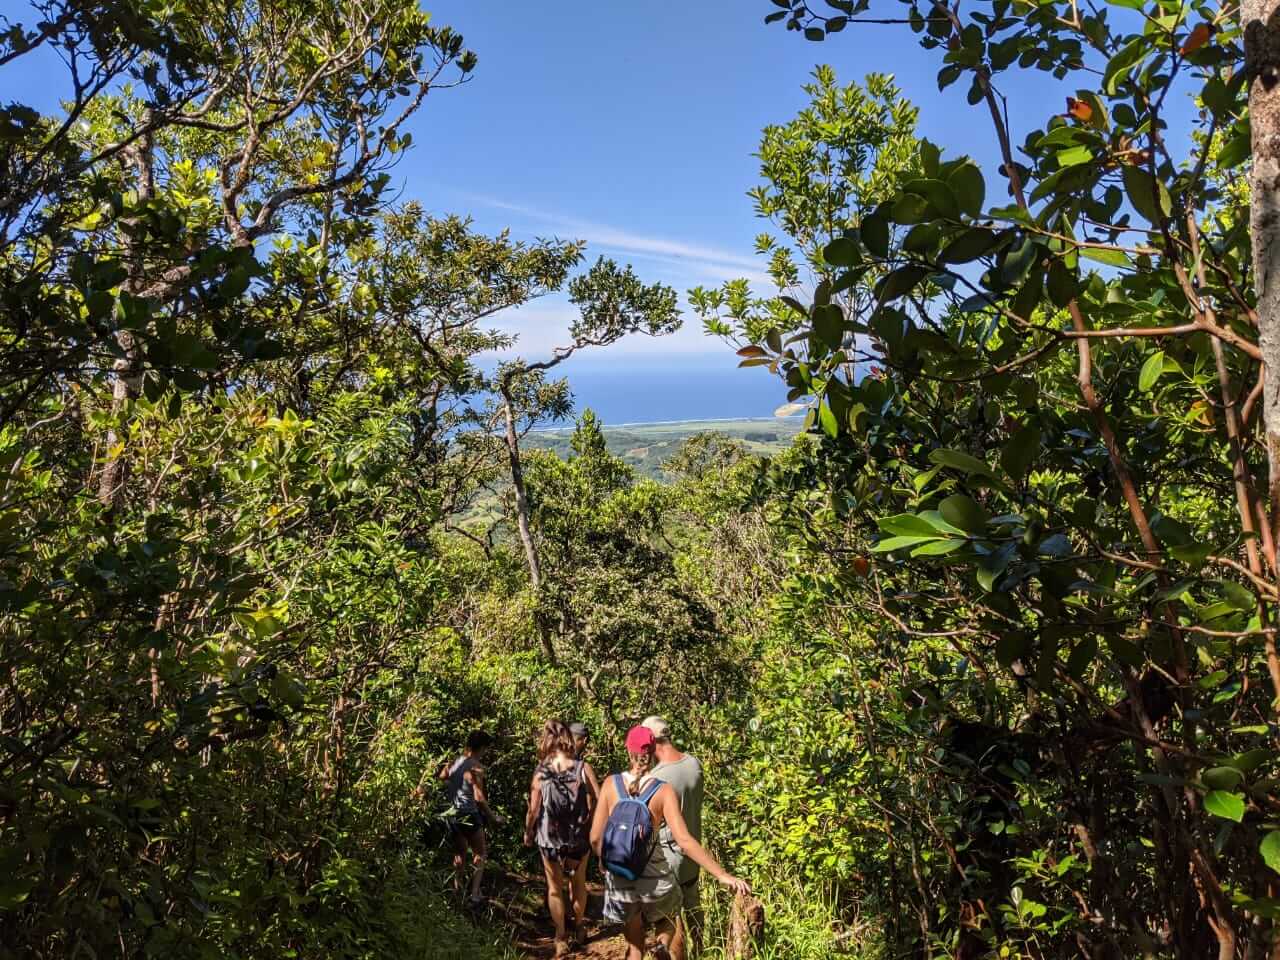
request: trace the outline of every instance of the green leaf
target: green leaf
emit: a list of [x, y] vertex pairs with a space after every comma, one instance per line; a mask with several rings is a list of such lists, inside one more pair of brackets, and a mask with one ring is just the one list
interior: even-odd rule
[[1156, 180], [1145, 170], [1133, 165], [1125, 165], [1122, 171], [1123, 182], [1131, 204], [1141, 215], [1153, 224], [1159, 224], [1169, 216], [1171, 209], [1171, 198], [1163, 182]]
[[1047, 290], [1051, 301], [1059, 308], [1065, 308], [1076, 295], [1076, 278], [1074, 270], [1067, 266], [1063, 259], [1059, 257], [1052, 260], [1047, 275]]
[[1239, 165], [1251, 156], [1252, 149], [1250, 125], [1244, 122], [1242, 130], [1238, 128], [1242, 125], [1237, 125], [1237, 132], [1227, 141], [1219, 152], [1217, 158], [1217, 163], [1220, 169], [1227, 170]]
[[938, 535], [938, 531], [925, 518], [912, 514], [905, 513], [885, 518], [880, 518], [876, 521], [879, 529], [892, 535], [907, 536], [922, 536], [933, 537]]
[[874, 255], [881, 258], [887, 257], [890, 237], [889, 223], [883, 217], [873, 213], [866, 216], [862, 219], [859, 230], [860, 236], [864, 245]]
[[824, 401], [819, 405], [819, 423], [824, 433], [833, 438], [837, 437], [839, 433], [839, 428], [837, 420], [828, 402]]
[[823, 259], [827, 264], [837, 267], [852, 267], [858, 265], [861, 261], [861, 255], [857, 243], [849, 237], [838, 237], [825, 246], [823, 252]]
[[1114, 96], [1118, 87], [1129, 75], [1137, 64], [1144, 59], [1148, 52], [1154, 49], [1154, 39], [1150, 36], [1137, 36], [1117, 52], [1108, 63], [1103, 76], [1103, 90], [1109, 96]]
[[964, 452], [947, 449], [938, 449], [931, 452], [930, 460], [937, 464], [959, 470], [964, 473], [994, 476], [990, 467], [984, 462]]
[[958, 538], [953, 539], [939, 540], [924, 544], [912, 551], [911, 556], [914, 557], [946, 555], [967, 545], [968, 541]]
[[1090, 147], [1083, 145], [1076, 145], [1058, 152], [1056, 156], [1059, 166], [1064, 168], [1090, 162], [1093, 158], [1093, 152]]
[[1273, 830], [1264, 837], [1259, 846], [1259, 852], [1265, 864], [1275, 872], [1280, 873], [1280, 830]]
[[1222, 586], [1228, 602], [1237, 610], [1246, 611], [1253, 610], [1256, 606], [1256, 600], [1254, 594], [1244, 586], [1234, 581], [1223, 581]]
[[1261, 766], [1272, 761], [1276, 757], [1274, 752], [1264, 748], [1257, 748], [1234, 755], [1228, 762], [1228, 765], [1240, 771], [1244, 774], [1251, 774]]
[[833, 303], [814, 307], [813, 316], [813, 331], [830, 349], [835, 350], [839, 349], [843, 343], [844, 331], [844, 317], [842, 309]]
[[1073, 551], [1069, 538], [1064, 533], [1057, 533], [1045, 538], [1039, 545], [1037, 551], [1039, 555], [1057, 558], [1063, 558], [1071, 556]]
[[1237, 822], [1242, 822], [1245, 810], [1244, 798], [1241, 794], [1220, 790], [1211, 790], [1204, 798], [1204, 806], [1207, 812], [1217, 817]]
[[908, 293], [928, 275], [930, 271], [924, 267], [914, 264], [901, 267], [886, 275], [878, 285], [877, 294], [880, 301], [886, 303], [899, 298]]
[[963, 494], [955, 494], [943, 500], [939, 507], [939, 512], [946, 521], [969, 533], [980, 533], [986, 530], [988, 519], [987, 511], [971, 498]]
[[[907, 183], [905, 187], [908, 196], [923, 196], [927, 201], [929, 211], [940, 217], [953, 220], [959, 218], [960, 208], [955, 194], [947, 182], [929, 178], [922, 178]], [[895, 215], [897, 209], [895, 204]]]
[[916, 546], [927, 541], [944, 539], [937, 535], [928, 537], [922, 536], [903, 536], [891, 537], [881, 541], [872, 548], [872, 553], [884, 553], [907, 547]]
[[894, 223], [905, 225], [911, 225], [929, 219], [929, 201], [925, 196], [915, 193], [905, 193], [898, 197], [890, 207], [889, 214]]
[[1237, 787], [1242, 783], [1244, 778], [1242, 773], [1233, 767], [1227, 766], [1220, 766], [1204, 770], [1200, 777], [1204, 783], [1215, 790], [1228, 791]]
[[1039, 451], [1040, 443], [1040, 430], [1037, 424], [1033, 423], [1022, 427], [1013, 434], [1001, 452], [1001, 466], [1010, 477], [1016, 481], [1021, 481], [1027, 474]]
[[1069, 675], [1077, 680], [1081, 680], [1096, 657], [1098, 650], [1098, 642], [1096, 637], [1091, 635], [1086, 637], [1075, 646], [1067, 659], [1066, 668]]
[[1149, 392], [1162, 374], [1164, 369], [1164, 351], [1155, 351], [1144, 363], [1140, 371], [1138, 385], [1141, 392]]
[[958, 166], [948, 177], [946, 182], [954, 194], [957, 203], [961, 211], [969, 217], [978, 217], [982, 212], [985, 200], [985, 182], [981, 171], [974, 163], [966, 161]]
[[991, 250], [998, 243], [999, 235], [985, 228], [971, 228], [958, 235], [944, 247], [937, 259], [940, 264], [972, 262]]
[[1088, 259], [1108, 265], [1118, 267], [1127, 267], [1132, 265], [1128, 257], [1123, 251], [1116, 249], [1081, 246], [1078, 248], [1080, 255]]
[[220, 286], [220, 293], [229, 299], [237, 298], [247, 290], [250, 279], [248, 271], [243, 267], [236, 267], [229, 272]]
[[1210, 543], [1192, 543], [1170, 546], [1170, 553], [1175, 559], [1195, 567], [1199, 567], [1205, 563], [1209, 555], [1213, 553], [1214, 545]]

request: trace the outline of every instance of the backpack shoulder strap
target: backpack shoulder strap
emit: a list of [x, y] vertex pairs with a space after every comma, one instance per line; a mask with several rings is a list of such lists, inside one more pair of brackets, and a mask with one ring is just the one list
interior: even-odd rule
[[653, 797], [666, 782], [655, 778], [644, 788], [639, 797], [642, 802], [648, 804]]
[[616, 794], [616, 799], [620, 801], [630, 798], [628, 793], [625, 781], [621, 773], [615, 773], [612, 778], [614, 783]]

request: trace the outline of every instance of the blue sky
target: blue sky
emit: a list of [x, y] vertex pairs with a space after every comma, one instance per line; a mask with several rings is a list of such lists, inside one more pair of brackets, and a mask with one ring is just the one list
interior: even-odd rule
[[[806, 102], [801, 88], [818, 62], [831, 63], [843, 83], [872, 72], [894, 73], [905, 94], [920, 107], [919, 133], [957, 152], [971, 153], [992, 173], [998, 161], [988, 117], [965, 103], [963, 83], [937, 93], [937, 54], [922, 50], [906, 26], [853, 25], [837, 38], [815, 44], [762, 21], [773, 7], [764, 0], [701, 0], [685, 3], [511, 3], [504, 0], [440, 0], [424, 3], [437, 24], [454, 26], [480, 58], [472, 81], [429, 98], [414, 124], [415, 149], [397, 171], [408, 193], [434, 211], [471, 214], [481, 230], [511, 227], [516, 237], [557, 236], [589, 240], [589, 258], [600, 252], [632, 263], [644, 278], [669, 283], [679, 291], [761, 271], [751, 243], [762, 227], [745, 193], [759, 178], [754, 152], [762, 126], [789, 120]], [[618, 358], [723, 353], [723, 345], [702, 335], [697, 318], [687, 315], [684, 330], [659, 342], [636, 336], [574, 364], [614, 363]], [[508, 322], [522, 333], [522, 352], [533, 356], [561, 340], [569, 305], [549, 299], [524, 309]], [[1061, 112], [1068, 87], [1038, 75], [1019, 83], [1018, 98], [1039, 126], [1051, 112]]]
[[[830, 63], [843, 83], [872, 72], [891, 73], [920, 110], [919, 133], [953, 151], [973, 154], [993, 178], [998, 159], [988, 118], [964, 101], [965, 84], [937, 93], [937, 54], [921, 50], [907, 26], [855, 25], [825, 43], [811, 43], [762, 20], [774, 7], [765, 0], [518, 3], [507, 0], [422, 0], [436, 24], [453, 26], [480, 58], [472, 79], [459, 87], [433, 92], [410, 124], [415, 143], [393, 174], [407, 199], [419, 199], [432, 212], [467, 214], [486, 232], [509, 227], [517, 238], [555, 236], [589, 241], [588, 262], [601, 253], [632, 264], [645, 280], [666, 282], [680, 291], [741, 276], [763, 278], [751, 244], [764, 225], [754, 217], [746, 192], [759, 178], [755, 151], [762, 126], [788, 121], [806, 102], [801, 88], [818, 62]], [[635, 336], [573, 364], [613, 364], [617, 359], [726, 354], [721, 342], [703, 336], [697, 319], [687, 314], [683, 331], [658, 341]], [[501, 321], [521, 334], [520, 353], [537, 357], [561, 342], [571, 307], [561, 298], [546, 298]], [[65, 69], [50, 56], [24, 58], [5, 70], [5, 81], [49, 111], [65, 87]], [[1037, 74], [1020, 79], [1012, 110], [1038, 125], [1062, 107], [1069, 87]]]
[[[407, 199], [419, 199], [432, 212], [469, 214], [482, 231], [510, 228], [517, 239], [550, 236], [587, 240], [589, 260], [602, 253], [632, 264], [646, 280], [668, 282], [680, 292], [739, 276], [759, 275], [760, 260], [751, 253], [754, 236], [763, 228], [745, 194], [759, 177], [754, 153], [762, 126], [788, 121], [806, 102], [801, 88], [818, 62], [830, 63], [843, 83], [872, 72], [893, 73], [904, 92], [920, 109], [919, 132], [951, 152], [972, 154], [988, 173], [988, 200], [998, 201], [997, 151], [986, 110], [966, 105], [964, 82], [938, 94], [935, 78], [940, 58], [921, 49], [908, 27], [855, 24], [825, 43], [811, 43], [762, 20], [774, 7], [765, 0], [517, 3], [509, 0], [423, 0], [436, 24], [455, 27], [480, 59], [468, 83], [432, 93], [411, 123], [415, 143], [393, 174]], [[734, 362], [724, 345], [703, 335], [697, 319], [686, 313], [685, 329], [659, 341], [637, 336], [569, 362], [564, 372], [670, 363], [691, 369], [697, 358], [721, 370]], [[1016, 142], [1063, 108], [1071, 86], [1036, 72], [1007, 80]], [[501, 320], [522, 335], [518, 353], [538, 358], [562, 341], [570, 306], [550, 297]], [[61, 66], [49, 59], [27, 58], [5, 70], [5, 78], [49, 110], [66, 81]]]

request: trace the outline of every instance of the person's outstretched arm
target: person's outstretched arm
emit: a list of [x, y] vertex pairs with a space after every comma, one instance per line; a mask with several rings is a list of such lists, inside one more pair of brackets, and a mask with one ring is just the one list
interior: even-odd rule
[[674, 791], [669, 785], [665, 784], [658, 792], [658, 798], [662, 815], [670, 830], [673, 838], [683, 853], [707, 871], [721, 883], [737, 892], [746, 894], [751, 892], [747, 882], [731, 875], [708, 853], [689, 831], [680, 809], [679, 800]]
[[590, 837], [591, 847], [598, 859], [601, 855], [601, 851], [603, 835], [608, 818], [616, 799], [615, 788], [613, 778], [608, 778], [601, 790], [599, 801], [595, 810]]
[[540, 786], [536, 770], [531, 782], [525, 826], [524, 837], [524, 846], [532, 846], [536, 828], [541, 809], [542, 799]]
[[584, 774], [588, 790], [588, 797], [589, 809], [593, 811], [598, 804], [600, 797], [600, 785], [596, 775], [593, 769], [589, 763], [584, 762]]
[[481, 768], [475, 767], [468, 771], [466, 775], [472, 781], [475, 800], [477, 805], [485, 819], [495, 824], [500, 825], [506, 823], [506, 818], [494, 813], [489, 806], [485, 789], [484, 776]]

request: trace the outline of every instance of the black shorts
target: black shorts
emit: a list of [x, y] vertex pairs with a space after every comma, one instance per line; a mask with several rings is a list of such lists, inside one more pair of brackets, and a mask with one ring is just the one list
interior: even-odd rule
[[451, 836], [470, 838], [485, 825], [482, 818], [478, 812], [470, 813], [457, 813], [447, 818], [449, 832]]
[[548, 862], [560, 864], [571, 870], [578, 864], [587, 858], [590, 849], [585, 845], [577, 848], [563, 847], [548, 847], [540, 846], [539, 849]]

